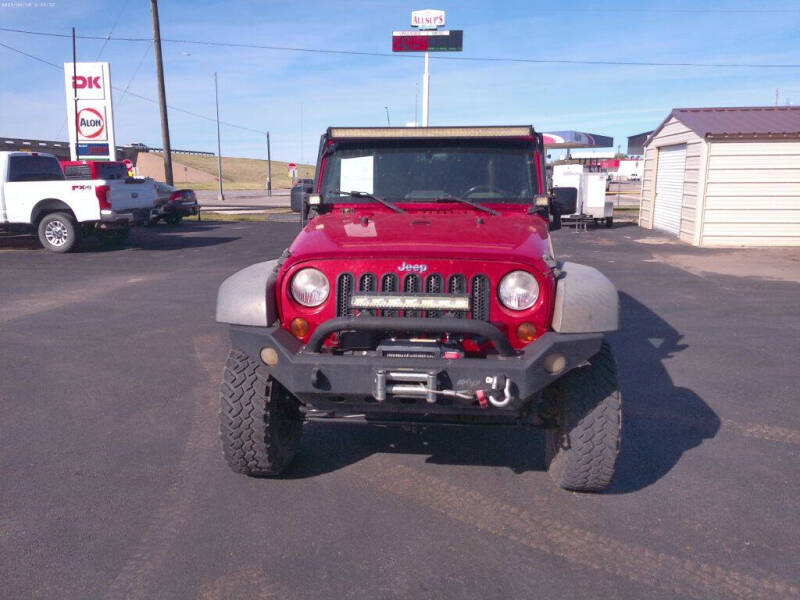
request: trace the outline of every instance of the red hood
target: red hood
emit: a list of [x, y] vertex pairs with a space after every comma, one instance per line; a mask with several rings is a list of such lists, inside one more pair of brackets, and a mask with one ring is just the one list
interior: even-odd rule
[[408, 258], [460, 258], [515, 261], [526, 263], [540, 262], [543, 254], [547, 252], [548, 227], [539, 216], [525, 214], [518, 206], [497, 216], [479, 213], [473, 210], [448, 209], [414, 210], [401, 214], [371, 208], [346, 214], [337, 209], [311, 220], [290, 247], [291, 263], [312, 259], [387, 257]]

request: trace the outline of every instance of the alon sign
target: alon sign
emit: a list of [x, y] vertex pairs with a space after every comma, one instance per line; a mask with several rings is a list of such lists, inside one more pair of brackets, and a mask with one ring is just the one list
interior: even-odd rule
[[[86, 63], [65, 63], [64, 68], [66, 100], [69, 128], [71, 156], [73, 161], [87, 155], [86, 150], [91, 147], [91, 157], [96, 160], [115, 160], [115, 146], [112, 107], [112, 100], [109, 63], [105, 62]], [[77, 95], [77, 114], [75, 99]], [[102, 154], [98, 152], [102, 150], [106, 151]]]
[[88, 107], [79, 110], [77, 118], [77, 125], [78, 135], [87, 139], [96, 139], [105, 131], [105, 118], [98, 110]]

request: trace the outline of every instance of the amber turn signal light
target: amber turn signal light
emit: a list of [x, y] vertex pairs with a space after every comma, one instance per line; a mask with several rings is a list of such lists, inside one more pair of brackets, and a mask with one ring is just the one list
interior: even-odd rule
[[308, 322], [302, 318], [296, 318], [291, 321], [290, 326], [291, 332], [296, 337], [300, 339], [304, 338], [308, 334], [309, 330]]
[[517, 336], [520, 341], [525, 342], [530, 342], [534, 340], [536, 336], [537, 331], [534, 325], [528, 322], [524, 322], [518, 326], [517, 331]]

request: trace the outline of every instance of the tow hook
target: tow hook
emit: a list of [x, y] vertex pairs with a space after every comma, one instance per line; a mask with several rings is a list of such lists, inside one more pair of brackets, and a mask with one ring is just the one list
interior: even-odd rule
[[476, 397], [481, 408], [488, 408], [489, 402], [493, 407], [502, 408], [508, 406], [514, 398], [512, 391], [512, 384], [511, 380], [503, 375], [492, 376], [486, 377], [486, 383], [491, 385], [488, 390], [476, 390]]

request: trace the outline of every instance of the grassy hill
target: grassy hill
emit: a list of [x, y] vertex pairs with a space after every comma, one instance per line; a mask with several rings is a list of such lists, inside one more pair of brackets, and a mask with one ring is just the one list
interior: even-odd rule
[[[267, 161], [263, 159], [255, 159], [222, 157], [222, 172], [223, 186], [233, 189], [265, 189], [267, 174]], [[195, 168], [217, 177], [217, 156], [204, 156], [176, 153], [172, 153], [173, 170], [176, 174], [180, 164]], [[272, 188], [275, 189], [292, 187], [287, 172], [287, 162], [271, 160]], [[298, 164], [298, 178], [313, 178], [315, 170], [313, 165]], [[197, 182], [192, 184], [193, 189], [216, 189], [216, 184]]]

